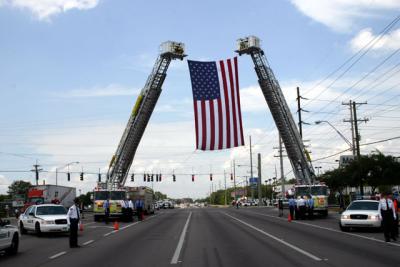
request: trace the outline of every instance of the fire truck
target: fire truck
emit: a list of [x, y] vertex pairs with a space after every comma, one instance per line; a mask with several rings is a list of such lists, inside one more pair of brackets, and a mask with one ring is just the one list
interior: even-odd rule
[[328, 190], [327, 186], [318, 184], [309, 154], [304, 146], [303, 141], [284, 96], [278, 81], [275, 77], [273, 72], [269, 65], [264, 52], [261, 48], [260, 39], [254, 36], [250, 36], [238, 40], [238, 48], [236, 51], [239, 55], [248, 54], [252, 58], [260, 87], [264, 96], [283, 142], [296, 179], [296, 184], [295, 190], [297, 195], [310, 195], [314, 198], [315, 210], [327, 216], [328, 211], [327, 207], [328, 201]]
[[[94, 203], [95, 221], [104, 214], [103, 204], [106, 199], [110, 197], [111, 207], [110, 212], [112, 216], [122, 216], [121, 207], [120, 203], [130, 194], [135, 192], [124, 186], [137, 149], [158, 99], [162, 91], [162, 86], [165, 79], [168, 68], [172, 60], [178, 59], [182, 60], [186, 56], [184, 53], [184, 44], [179, 42], [168, 41], [161, 44], [160, 49], [160, 53], [148, 78], [136, 101], [125, 129], [123, 133], [116, 151], [110, 162], [105, 184], [99, 183], [94, 192]], [[153, 205], [152, 201], [148, 211], [152, 213]], [[145, 193], [147, 203], [149, 194]], [[146, 188], [144, 192], [149, 191]]]

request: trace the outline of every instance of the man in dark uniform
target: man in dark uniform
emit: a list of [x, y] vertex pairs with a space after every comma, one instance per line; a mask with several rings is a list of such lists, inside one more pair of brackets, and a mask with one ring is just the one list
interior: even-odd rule
[[103, 205], [104, 210], [105, 214], [105, 215], [104, 219], [106, 224], [110, 223], [109, 222], [110, 210], [110, 203], [109, 199], [106, 199]]
[[143, 201], [141, 199], [137, 199], [135, 202], [135, 206], [139, 222], [140, 221], [141, 221], [143, 217]]
[[278, 202], [279, 216], [280, 217], [284, 216], [283, 215], [283, 199], [281, 198], [279, 198]]
[[295, 201], [293, 196], [290, 196], [289, 199], [288, 203], [290, 215], [291, 220], [295, 219], [294, 218], [296, 203], [296, 201]]
[[69, 209], [67, 215], [67, 221], [70, 228], [69, 243], [69, 244], [71, 248], [75, 248], [79, 247], [78, 242], [78, 225], [80, 220], [79, 205], [79, 198], [75, 198], [74, 203]]

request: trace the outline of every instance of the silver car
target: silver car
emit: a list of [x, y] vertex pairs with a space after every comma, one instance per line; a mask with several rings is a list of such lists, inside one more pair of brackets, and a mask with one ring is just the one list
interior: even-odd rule
[[342, 231], [348, 231], [352, 228], [381, 228], [381, 216], [378, 209], [379, 201], [371, 200], [357, 200], [353, 201], [341, 215], [339, 226]]

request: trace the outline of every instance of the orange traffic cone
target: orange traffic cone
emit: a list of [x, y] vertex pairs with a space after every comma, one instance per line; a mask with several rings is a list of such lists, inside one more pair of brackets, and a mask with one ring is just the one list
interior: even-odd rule
[[114, 222], [114, 230], [117, 230], [115, 231], [119, 230], [119, 224], [117, 220]]
[[291, 214], [289, 212], [288, 217], [288, 222], [291, 222], [292, 220]]
[[83, 223], [80, 223], [79, 230], [81, 231], [85, 230], [84, 229]]

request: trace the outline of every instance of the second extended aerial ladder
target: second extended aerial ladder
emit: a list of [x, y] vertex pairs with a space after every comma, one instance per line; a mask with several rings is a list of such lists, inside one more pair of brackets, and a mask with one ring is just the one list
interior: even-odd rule
[[275, 77], [261, 48], [259, 38], [252, 36], [251, 36], [238, 40], [238, 49], [236, 52], [240, 55], [245, 54], [249, 54], [252, 58], [258, 78], [258, 81], [266, 101], [269, 107], [274, 120], [286, 149], [295, 176], [298, 183], [303, 184], [311, 184], [315, 179], [315, 174], [302, 140], [289, 108], [283, 94], [279, 84]]
[[120, 188], [124, 185], [131, 165], [140, 141], [162, 90], [162, 85], [166, 77], [166, 73], [169, 65], [172, 60], [177, 59], [183, 60], [186, 55], [184, 53], [184, 44], [176, 42], [169, 41], [161, 44], [160, 48], [161, 51], [143, 89], [141, 91], [134, 106], [130, 117], [119, 144], [116, 152], [113, 156], [109, 166], [106, 184], [108, 190]]

